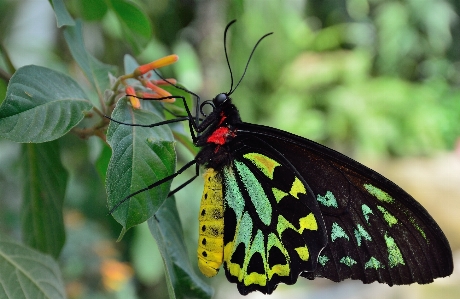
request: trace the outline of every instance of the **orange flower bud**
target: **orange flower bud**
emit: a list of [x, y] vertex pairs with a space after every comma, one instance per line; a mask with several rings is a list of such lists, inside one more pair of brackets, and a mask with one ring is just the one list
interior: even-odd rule
[[127, 97], [131, 104], [134, 109], [140, 109], [141, 105], [140, 106], [140, 102], [136, 95], [135, 89], [131, 86], [126, 86], [125, 90]]
[[175, 62], [179, 59], [178, 55], [174, 54], [173, 55], [169, 55], [165, 57], [159, 59], [147, 64], [142, 65], [136, 68], [133, 73], [134, 77], [137, 77], [146, 73], [152, 70], [157, 69], [161, 67], [166, 66]]
[[159, 98], [158, 94], [152, 93], [142, 92], [138, 92], [138, 94], [139, 98], [144, 99], [155, 99]]
[[138, 98], [133, 96], [128, 96], [128, 98], [133, 108], [137, 110], [141, 108], [140, 102]]
[[125, 89], [125, 93], [129, 96], [135, 96], [136, 94], [134, 87], [130, 86], [126, 86]]
[[164, 85], [177, 84], [177, 80], [172, 78], [170, 78], [163, 80], [164, 79], [155, 80], [151, 80], [152, 83], [156, 85]]
[[171, 94], [165, 90], [157, 86], [153, 83], [150, 81], [145, 81], [145, 86], [155, 92], [161, 97], [166, 97], [171, 96]]

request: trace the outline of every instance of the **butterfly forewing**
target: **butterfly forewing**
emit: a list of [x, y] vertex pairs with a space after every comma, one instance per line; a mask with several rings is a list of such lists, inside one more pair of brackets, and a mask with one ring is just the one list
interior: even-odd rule
[[[325, 277], [334, 281], [340, 281], [348, 278], [361, 280], [366, 283], [376, 281], [390, 284], [430, 283], [435, 278], [451, 274], [453, 268], [451, 251], [445, 236], [426, 210], [404, 191], [393, 183], [377, 173], [353, 160], [328, 148], [291, 134], [267, 127], [245, 124], [240, 126], [238, 135], [246, 146], [270, 148], [272, 151], [281, 153], [295, 168], [314, 194], [326, 226], [328, 240], [328, 244], [318, 258], [318, 268], [314, 271], [301, 274], [308, 278]], [[245, 138], [250, 133], [251, 138]]]
[[[378, 179], [374, 176], [362, 176], [358, 171], [331, 161], [330, 165], [339, 171], [344, 179], [350, 181], [350, 201], [336, 200], [333, 192], [317, 195], [326, 225], [330, 232], [328, 248], [322, 254], [323, 263], [314, 274], [338, 281], [348, 278], [359, 279], [365, 282], [379, 281], [389, 284], [430, 283], [434, 278], [448, 275], [452, 269], [449, 246], [438, 226], [417, 202], [397, 186], [383, 178]], [[334, 213], [334, 209], [348, 211], [342, 217]], [[335, 198], [337, 207], [330, 205]], [[323, 195], [331, 199], [328, 204]], [[335, 264], [336, 273], [331, 265]], [[334, 262], [329, 263], [327, 259]]]
[[325, 229], [317, 203], [311, 191], [307, 190], [305, 182], [298, 176], [276, 155], [268, 155], [250, 148], [246, 148], [234, 154], [235, 158], [231, 165], [224, 167], [223, 171], [223, 184], [225, 208], [224, 217], [225, 221], [224, 234], [224, 266], [228, 280], [237, 283], [240, 293], [245, 294], [255, 290], [270, 294], [280, 282], [291, 284], [295, 283], [300, 273], [304, 271], [313, 271], [316, 267], [317, 258], [320, 252], [326, 244]]

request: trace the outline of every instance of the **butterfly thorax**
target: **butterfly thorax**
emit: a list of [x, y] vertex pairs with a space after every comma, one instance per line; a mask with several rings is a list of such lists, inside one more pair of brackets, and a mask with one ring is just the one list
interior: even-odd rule
[[199, 164], [204, 165], [208, 168], [213, 168], [217, 170], [221, 169], [222, 167], [231, 163], [231, 148], [235, 145], [233, 141], [237, 134], [237, 127], [241, 120], [239, 113], [236, 107], [232, 104], [231, 99], [227, 96], [224, 101], [221, 98], [219, 102], [218, 97], [226, 94], [220, 94], [213, 99], [214, 111], [205, 118], [198, 128], [199, 131], [203, 130], [203, 133], [198, 137], [195, 145], [202, 148], [196, 158]]

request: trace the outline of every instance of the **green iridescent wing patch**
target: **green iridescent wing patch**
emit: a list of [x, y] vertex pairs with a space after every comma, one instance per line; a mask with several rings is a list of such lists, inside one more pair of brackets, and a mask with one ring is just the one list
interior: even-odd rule
[[326, 234], [318, 205], [311, 192], [308, 192], [303, 179], [299, 178], [287, 167], [283, 166], [282, 162], [263, 154], [255, 152], [248, 152], [233, 161], [233, 165], [223, 168], [223, 184], [225, 208], [224, 217], [225, 221], [224, 232], [224, 266], [227, 277], [231, 282], [237, 283], [240, 293], [245, 294], [255, 290], [270, 294], [280, 282], [288, 284], [294, 284], [301, 271], [313, 271], [316, 267], [319, 253], [326, 244]]
[[433, 271], [440, 273], [444, 271], [441, 265], [436, 262], [439, 243], [432, 227], [426, 225], [424, 218], [426, 214], [416, 202], [410, 202], [411, 206], [407, 207], [408, 202], [411, 198], [395, 196], [379, 187], [367, 178], [360, 177], [357, 173], [353, 173], [349, 170], [341, 171], [337, 168], [340, 175], [345, 178], [348, 186], [348, 192], [329, 190], [317, 193], [317, 198], [328, 233], [328, 244], [321, 254], [317, 270], [313, 272], [303, 273], [306, 278], [325, 277], [337, 282], [348, 278], [361, 280], [366, 283], [377, 281], [389, 284], [428, 283], [433, 280]]

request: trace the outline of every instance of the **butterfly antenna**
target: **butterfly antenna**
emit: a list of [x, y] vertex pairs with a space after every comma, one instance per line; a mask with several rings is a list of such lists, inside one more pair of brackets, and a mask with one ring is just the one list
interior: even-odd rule
[[229, 93], [230, 94], [233, 88], [233, 83], [234, 83], [232, 70], [231, 67], [229, 60], [227, 49], [227, 33], [229, 29], [230, 26], [236, 22], [236, 20], [232, 20], [226, 27], [224, 33], [224, 50], [226, 59], [230, 74], [231, 80], [231, 84], [230, 88]]
[[272, 34], [274, 33], [272, 32], [270, 32], [261, 37], [257, 42], [251, 52], [247, 62], [243, 73], [240, 79], [236, 85], [235, 88], [231, 89], [231, 91], [227, 94], [229, 95], [233, 93], [239, 85], [244, 77], [248, 68], [250, 61], [257, 47], [263, 39]]

